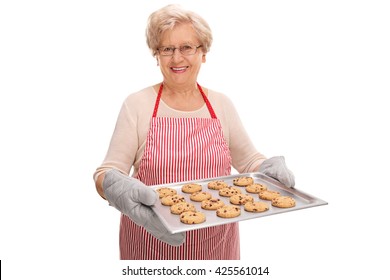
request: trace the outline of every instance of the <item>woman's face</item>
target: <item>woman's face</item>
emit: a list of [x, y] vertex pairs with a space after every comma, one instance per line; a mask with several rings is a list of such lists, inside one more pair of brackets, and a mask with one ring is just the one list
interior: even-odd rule
[[159, 47], [164, 47], [177, 48], [172, 55], [164, 56], [157, 51], [157, 59], [164, 78], [164, 82], [169, 84], [172, 86], [183, 86], [187, 85], [191, 86], [196, 83], [201, 64], [205, 62], [205, 53], [203, 53], [202, 48], [198, 48], [195, 54], [191, 55], [184, 55], [180, 52], [179, 47], [184, 45], [197, 46], [201, 45], [191, 24], [181, 24], [176, 26], [171, 30], [165, 31], [162, 37], [161, 43]]

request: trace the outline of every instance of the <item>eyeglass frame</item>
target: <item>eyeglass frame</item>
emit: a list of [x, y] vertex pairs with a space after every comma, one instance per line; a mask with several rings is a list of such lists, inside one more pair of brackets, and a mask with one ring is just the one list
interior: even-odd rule
[[[180, 53], [181, 54], [185, 56], [189, 56], [194, 55], [196, 54], [198, 49], [202, 47], [203, 47], [203, 45], [199, 45], [199, 46], [187, 44], [184, 44], [178, 47], [172, 47], [172, 54], [161, 54], [161, 50], [159, 49], [169, 47], [171, 46], [162, 46], [158, 48], [157, 49], [157, 50], [160, 55], [165, 57], [172, 56], [175, 54], [175, 50], [178, 49]], [[191, 54], [184, 54], [181, 49], [181, 48], [185, 46], [188, 46], [195, 47], [195, 52]]]

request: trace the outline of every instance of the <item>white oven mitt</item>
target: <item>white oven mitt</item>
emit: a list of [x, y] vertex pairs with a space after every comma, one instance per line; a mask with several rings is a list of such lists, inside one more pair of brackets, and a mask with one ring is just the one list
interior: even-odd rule
[[151, 234], [158, 239], [173, 246], [179, 246], [185, 241], [185, 233], [180, 233], [172, 234], [167, 230], [158, 217], [150, 207], [156, 203], [159, 197], [156, 191], [145, 185], [137, 179], [125, 175], [115, 169], [111, 169], [105, 173], [105, 176], [103, 182], [103, 190], [109, 205], [114, 207], [122, 213], [129, 217], [133, 222], [140, 226], [142, 226]]
[[284, 185], [288, 187], [293, 188], [295, 184], [295, 181], [293, 173], [287, 168], [284, 157], [283, 156], [279, 156], [277, 157], [273, 157], [266, 160], [260, 165], [259, 172], [264, 174], [280, 182]]

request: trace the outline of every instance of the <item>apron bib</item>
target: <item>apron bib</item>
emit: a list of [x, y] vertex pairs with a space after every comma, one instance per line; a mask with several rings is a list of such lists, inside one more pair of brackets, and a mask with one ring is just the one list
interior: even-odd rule
[[[213, 177], [230, 175], [231, 169], [231, 158], [229, 149], [223, 135], [222, 128], [209, 101], [200, 86], [198, 86], [212, 118], [178, 118], [156, 117], [163, 87], [161, 84], [157, 97], [145, 148], [144, 154], [141, 160], [137, 178], [147, 185], [154, 185], [196, 180]], [[239, 235], [237, 223], [211, 227], [197, 230], [187, 231], [185, 243], [180, 246], [171, 246], [153, 237], [142, 227], [136, 225], [126, 216], [122, 214], [120, 230], [120, 249], [121, 259], [139, 259], [143, 260], [160, 259], [168, 260], [177, 259], [205, 260], [210, 259], [239, 259]]]

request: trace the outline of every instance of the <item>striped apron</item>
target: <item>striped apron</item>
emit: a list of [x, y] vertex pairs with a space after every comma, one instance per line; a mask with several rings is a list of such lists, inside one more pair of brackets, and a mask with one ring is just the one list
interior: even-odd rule
[[[202, 179], [213, 177], [230, 175], [231, 169], [231, 158], [229, 149], [223, 135], [222, 128], [209, 101], [200, 86], [198, 86], [212, 118], [177, 118], [157, 117], [157, 112], [163, 88], [161, 84], [157, 97], [143, 157], [141, 161], [137, 178], [147, 185], [163, 184]], [[234, 223], [195, 230], [187, 231], [185, 243], [180, 246], [172, 246], [155, 238], [142, 227], [135, 224], [126, 216], [122, 214], [120, 229], [120, 259], [147, 260], [202, 260], [239, 259], [240, 253], [238, 223]]]

